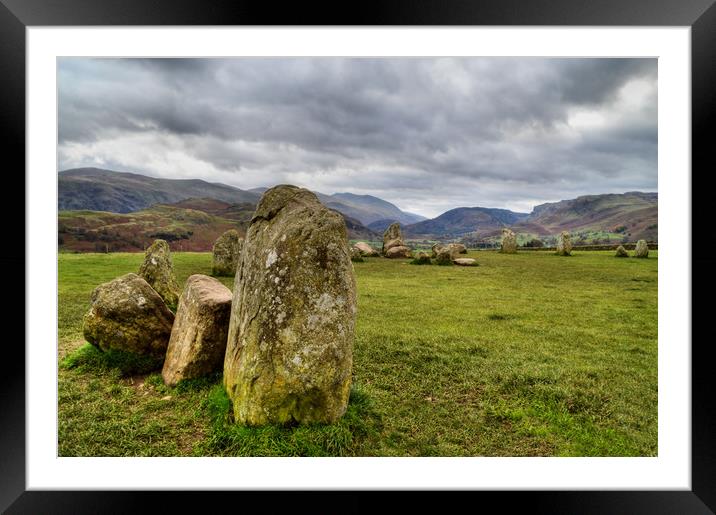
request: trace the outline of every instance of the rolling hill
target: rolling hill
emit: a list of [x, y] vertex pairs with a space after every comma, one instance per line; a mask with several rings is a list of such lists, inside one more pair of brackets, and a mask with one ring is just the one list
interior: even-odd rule
[[[59, 211], [78, 210], [107, 211], [117, 213], [128, 213], [147, 208], [157, 204], [172, 204], [189, 199], [211, 199], [231, 205], [256, 204], [267, 187], [262, 187], [245, 190], [218, 183], [211, 183], [201, 180], [161, 179], [133, 173], [119, 172], [94, 168], [79, 168], [61, 171], [58, 175], [58, 207]], [[403, 212], [396, 206], [382, 199], [368, 195], [357, 195], [350, 193], [338, 193], [331, 195], [315, 192], [324, 205], [358, 221], [361, 225], [366, 225], [376, 220], [387, 218], [397, 220], [404, 224], [410, 224], [426, 219], [419, 215]], [[218, 217], [223, 214], [215, 213]]]
[[448, 211], [433, 219], [423, 221], [404, 227], [404, 234], [409, 237], [430, 236], [457, 236], [474, 232], [488, 232], [501, 229], [503, 227], [512, 225], [528, 217], [528, 213], [517, 213], [509, 210], [503, 209], [476, 207], [460, 207]]

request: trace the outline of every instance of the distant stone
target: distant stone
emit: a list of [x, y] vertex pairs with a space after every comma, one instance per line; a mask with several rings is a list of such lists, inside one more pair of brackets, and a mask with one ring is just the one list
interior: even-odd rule
[[453, 263], [460, 266], [478, 266], [478, 265], [475, 259], [471, 258], [458, 258], [454, 260], [453, 259]]
[[385, 254], [385, 257], [390, 258], [412, 258], [412, 252], [410, 248], [406, 246], [393, 246], [388, 249]]
[[445, 246], [438, 249], [437, 252], [436, 259], [435, 257], [436, 264], [445, 266], [446, 265], [452, 265], [454, 256], [449, 247]]
[[358, 242], [352, 246], [353, 248], [358, 250], [362, 256], [367, 257], [379, 256], [381, 254], [366, 242]]
[[440, 243], [437, 243], [433, 244], [431, 249], [432, 251], [431, 257], [434, 258], [436, 258], [438, 253], [440, 249], [444, 247], [444, 245]]
[[502, 228], [502, 237], [501, 252], [508, 254], [513, 254], [517, 252], [517, 244], [516, 237], [515, 233], [511, 230], [507, 228]]
[[265, 191], [248, 228], [236, 275], [224, 368], [224, 385], [233, 406], [234, 419], [239, 423], [253, 426], [271, 423], [332, 423], [346, 412], [351, 385], [354, 330], [356, 315], [356, 285], [343, 216], [323, 206], [311, 191], [293, 186], [281, 185]]
[[566, 231], [562, 231], [558, 237], [556, 249], [556, 254], [558, 255], [567, 256], [571, 255], [572, 246], [570, 233]]
[[169, 245], [165, 240], [158, 239], [146, 250], [144, 261], [139, 270], [138, 275], [147, 281], [152, 288], [157, 291], [164, 301], [171, 309], [175, 309], [177, 305], [180, 292], [180, 289], [175, 279]]
[[361, 253], [357, 248], [353, 247], [352, 247], [348, 250], [350, 251], [351, 261], [354, 262], [364, 262], [364, 260]]
[[615, 257], [628, 257], [628, 254], [625, 248], [621, 245], [619, 245], [616, 250]]
[[135, 273], [130, 273], [98, 286], [92, 291], [90, 308], [83, 318], [83, 333], [86, 340], [103, 351], [118, 350], [161, 358], [164, 357], [171, 333], [174, 316], [158, 293], [142, 278]]
[[162, 373], [163, 382], [172, 387], [182, 380], [201, 377], [222, 370], [225, 354], [231, 307], [232, 295], [231, 291], [216, 279], [205, 275], [195, 274], [188, 278], [178, 304], [177, 312], [169, 341]]
[[243, 241], [236, 230], [230, 229], [221, 235], [214, 244], [213, 249], [213, 259], [212, 274], [216, 276], [228, 276], [233, 277], [236, 271], [239, 256], [242, 247]]
[[381, 252], [382, 254], [387, 256], [389, 250], [395, 247], [406, 247], [402, 235], [399, 222], [394, 222], [388, 227], [384, 233], [383, 238], [383, 244]]
[[431, 260], [430, 255], [424, 252], [419, 252], [415, 258], [410, 262], [411, 264], [422, 265], [429, 265], [431, 264]]
[[641, 258], [647, 258], [649, 253], [648, 245], [646, 241], [642, 239], [637, 242], [634, 252], [634, 257]]
[[468, 253], [467, 249], [465, 245], [460, 243], [453, 243], [449, 244], [451, 246], [455, 249], [457, 253], [462, 254], [466, 254]]

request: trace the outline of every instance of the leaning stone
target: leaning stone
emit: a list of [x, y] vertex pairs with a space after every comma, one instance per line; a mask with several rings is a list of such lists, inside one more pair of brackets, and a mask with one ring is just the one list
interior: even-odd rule
[[515, 233], [511, 230], [507, 228], [502, 228], [502, 237], [501, 252], [508, 254], [513, 254], [517, 252], [517, 244], [516, 237]]
[[438, 253], [440, 249], [444, 247], [444, 245], [439, 243], [434, 243], [436, 244], [433, 244], [431, 249], [432, 251], [431, 256], [432, 258], [436, 258]]
[[453, 263], [457, 265], [464, 266], [478, 266], [476, 260], [472, 258], [458, 258], [454, 260], [453, 259]]
[[138, 275], [147, 281], [157, 292], [163, 298], [165, 303], [172, 309], [176, 308], [178, 301], [180, 290], [174, 275], [170, 249], [168, 244], [165, 240], [157, 239], [151, 246], [146, 249], [144, 261], [139, 270]]
[[649, 253], [648, 245], [646, 241], [642, 239], [637, 242], [634, 252], [634, 257], [641, 258], [647, 258]]
[[558, 238], [556, 249], [556, 254], [558, 255], [567, 256], [571, 255], [572, 246], [570, 233], [566, 231], [562, 231]]
[[233, 277], [236, 271], [239, 256], [243, 242], [236, 230], [230, 229], [221, 235], [214, 244], [212, 251], [213, 262], [212, 267], [212, 274], [215, 276], [226, 276]]
[[233, 405], [234, 418], [239, 423], [253, 426], [271, 423], [332, 423], [346, 412], [351, 383], [354, 330], [356, 315], [356, 283], [350, 256], [345, 223], [341, 215], [324, 207], [312, 192], [295, 186], [281, 185], [268, 190], [263, 194], [249, 226], [236, 275], [224, 368], [224, 385]]
[[195, 274], [188, 278], [178, 304], [177, 312], [169, 341], [162, 373], [165, 385], [174, 386], [181, 380], [201, 377], [222, 370], [226, 346], [232, 298], [232, 292], [216, 279], [205, 275]]
[[352, 246], [353, 248], [358, 250], [362, 256], [367, 257], [378, 256], [381, 254], [366, 242], [358, 242]]
[[628, 257], [628, 254], [625, 248], [621, 245], [619, 245], [616, 250], [615, 257]]
[[103, 351], [118, 350], [156, 357], [163, 358], [167, 348], [174, 320], [174, 316], [158, 293], [142, 278], [132, 272], [95, 288], [91, 296], [91, 305], [83, 320], [83, 333], [86, 340]]
[[385, 258], [412, 258], [412, 252], [410, 248], [406, 246], [395, 246], [388, 249], [385, 254]]

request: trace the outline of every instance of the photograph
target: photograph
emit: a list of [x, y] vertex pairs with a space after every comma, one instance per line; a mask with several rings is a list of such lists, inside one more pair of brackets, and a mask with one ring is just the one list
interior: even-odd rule
[[57, 455], [68, 457], [659, 457], [659, 60], [655, 57], [392, 56], [150, 57], [58, 56], [56, 60], [57, 316], [57, 364]]

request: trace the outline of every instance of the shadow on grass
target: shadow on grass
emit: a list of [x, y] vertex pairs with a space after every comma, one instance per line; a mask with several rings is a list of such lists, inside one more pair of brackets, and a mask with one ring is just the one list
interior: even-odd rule
[[116, 371], [122, 377], [140, 374], [146, 374], [162, 368], [163, 358], [150, 357], [117, 350], [102, 351], [91, 344], [87, 343], [64, 358], [59, 364], [60, 368], [67, 369], [76, 369], [83, 372], [90, 372], [99, 373]]
[[233, 422], [232, 405], [222, 385], [217, 383], [209, 393], [203, 405], [212, 420], [211, 431], [204, 443], [195, 450], [195, 455], [246, 456], [360, 456], [365, 447], [370, 447], [369, 443], [378, 439], [381, 425], [381, 417], [376, 411], [369, 396], [354, 385], [351, 390], [348, 408], [344, 416], [332, 425], [312, 424], [289, 426], [272, 425], [260, 427], [247, 427]]

